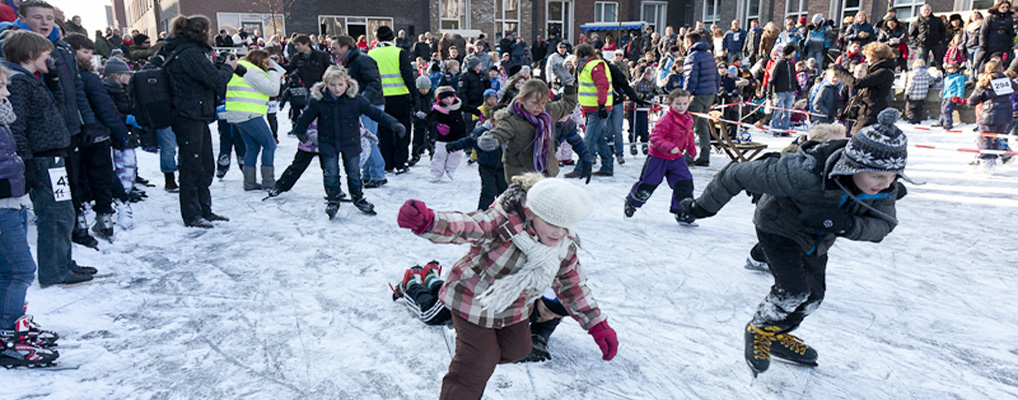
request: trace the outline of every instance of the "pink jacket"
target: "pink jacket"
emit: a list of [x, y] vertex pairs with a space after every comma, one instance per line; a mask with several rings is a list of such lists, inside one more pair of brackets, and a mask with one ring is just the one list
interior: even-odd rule
[[[683, 150], [691, 157], [697, 157], [697, 150], [694, 139], [693, 127], [694, 123], [692, 115], [688, 113], [679, 114], [669, 109], [659, 120], [650, 134], [650, 155], [656, 157], [667, 160], [675, 160], [682, 156]], [[676, 146], [681, 150], [678, 154], [670, 153]]]

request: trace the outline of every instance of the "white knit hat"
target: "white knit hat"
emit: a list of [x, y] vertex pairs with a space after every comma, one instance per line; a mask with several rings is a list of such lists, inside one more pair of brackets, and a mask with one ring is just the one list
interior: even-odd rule
[[571, 234], [575, 232], [577, 223], [589, 217], [593, 212], [593, 202], [584, 189], [565, 180], [556, 178], [546, 178], [541, 180], [527, 191], [526, 206], [536, 215], [550, 224], [568, 229]]

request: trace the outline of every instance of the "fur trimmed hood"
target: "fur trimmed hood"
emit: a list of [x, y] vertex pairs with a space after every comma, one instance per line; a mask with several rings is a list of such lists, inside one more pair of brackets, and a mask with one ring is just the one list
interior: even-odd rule
[[[310, 95], [315, 100], [320, 101], [324, 98], [328, 88], [325, 82], [318, 82], [313, 85]], [[353, 79], [348, 79], [347, 82], [348, 86], [345, 95], [351, 98], [355, 98], [359, 92], [359, 85], [357, 81]]]

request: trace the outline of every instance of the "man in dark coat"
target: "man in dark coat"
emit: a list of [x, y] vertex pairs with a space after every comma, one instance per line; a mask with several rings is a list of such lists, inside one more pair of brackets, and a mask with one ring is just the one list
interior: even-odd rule
[[234, 43], [232, 37], [225, 29], [221, 29], [219, 33], [215, 39], [216, 47], [234, 47]]
[[296, 72], [305, 88], [309, 89], [316, 83], [320, 81], [326, 69], [332, 64], [332, 60], [329, 54], [315, 49], [308, 35], [299, 35], [292, 40], [296, 53], [292, 55], [290, 60], [285, 66], [287, 73], [291, 73]]
[[[689, 108], [689, 112], [707, 113], [710, 106], [714, 103], [715, 97], [720, 90], [720, 77], [714, 57], [710, 53], [710, 44], [702, 41], [700, 34], [696, 32], [691, 32], [686, 35], [685, 39], [688, 51], [683, 68], [684, 79], [682, 88], [689, 92], [692, 96]], [[699, 157], [692, 164], [698, 166], [709, 166], [710, 136], [706, 120], [702, 118], [696, 118], [694, 129], [700, 141]]]
[[539, 63], [539, 68], [543, 68], [543, 64], [544, 60], [548, 53], [548, 43], [544, 41], [541, 36], [537, 36], [534, 42], [531, 47], [531, 54], [535, 63]]
[[[932, 14], [932, 10], [931, 5], [927, 4], [922, 6], [919, 17], [912, 24], [908, 36], [912, 45], [917, 47], [917, 56], [922, 58], [928, 61], [927, 65], [934, 66], [939, 68], [943, 61], [946, 50], [945, 41], [948, 40], [947, 35], [946, 27], [941, 18]], [[933, 51], [933, 60], [929, 60], [929, 53]]]
[[763, 30], [760, 26], [758, 20], [752, 20], [750, 23], [750, 29], [747, 33], [747, 37], [743, 51], [743, 58], [749, 61], [743, 62], [743, 65], [747, 65], [751, 66], [756, 64], [758, 57], [759, 49]]

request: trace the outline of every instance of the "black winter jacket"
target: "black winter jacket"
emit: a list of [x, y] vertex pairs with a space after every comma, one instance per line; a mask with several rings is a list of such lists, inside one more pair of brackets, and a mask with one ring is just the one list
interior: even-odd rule
[[360, 115], [366, 115], [373, 120], [378, 122], [382, 126], [389, 127], [398, 122], [394, 117], [390, 116], [383, 111], [371, 105], [369, 101], [363, 95], [359, 95], [359, 86], [357, 81], [351, 79], [348, 83], [346, 94], [337, 98], [332, 97], [324, 83], [320, 82], [311, 89], [311, 101], [300, 116], [293, 131], [303, 143], [307, 141], [306, 133], [309, 125], [317, 119], [319, 153], [324, 154], [337, 154], [342, 151], [351, 154], [360, 154]]
[[859, 41], [861, 46], [864, 46], [876, 40], [876, 33], [873, 27], [870, 23], [866, 22], [861, 24], [857, 23], [853, 23], [846, 28], [845, 37], [845, 41]]
[[996, 9], [990, 9], [982, 24], [980, 31], [980, 48], [982, 51], [981, 62], [987, 61], [992, 57], [993, 53], [998, 53], [1008, 54], [1011, 50], [1013, 42], [1015, 38], [1014, 16], [1012, 13], [1004, 14], [999, 13]]
[[492, 168], [499, 168], [503, 167], [502, 154], [502, 146], [497, 146], [495, 150], [489, 151], [484, 151], [475, 145], [477, 138], [491, 129], [487, 121], [484, 124], [478, 124], [470, 135], [450, 143], [448, 147], [453, 151], [462, 150], [468, 151], [472, 150], [476, 150], [477, 160], [478, 164], [484, 166]]
[[329, 66], [333, 64], [331, 55], [325, 52], [311, 48], [311, 54], [306, 55], [302, 53], [291, 54], [291, 59], [284, 67], [287, 73], [291, 73], [296, 71], [304, 86], [309, 89], [316, 83], [321, 81], [325, 71]]
[[[349, 50], [344, 56], [340, 63], [347, 69], [350, 76], [357, 81], [360, 86], [360, 94], [367, 98], [372, 105], [385, 105], [385, 100], [382, 90], [380, 74], [376, 61], [371, 57], [355, 48]], [[321, 76], [317, 79], [321, 81]]]
[[[481, 112], [475, 107], [465, 104], [462, 99], [457, 99], [456, 103], [447, 107], [436, 102], [428, 115], [429, 128], [432, 132], [433, 137], [439, 142], [454, 142], [467, 136], [466, 125], [464, 118], [469, 118], [462, 113], [466, 112], [475, 115], [480, 116]], [[437, 128], [440, 123], [450, 127], [449, 135], [442, 135]]]
[[853, 134], [863, 127], [877, 123], [877, 115], [888, 106], [888, 99], [894, 80], [895, 59], [887, 59], [868, 66], [866, 77], [856, 78], [846, 69], [839, 65], [835, 65], [835, 72], [839, 79], [848, 86], [857, 90], [860, 104], [857, 120], [852, 129]]
[[128, 132], [125, 122], [118, 111], [117, 106], [108, 94], [106, 87], [98, 75], [87, 70], [79, 70], [88, 101], [97, 119], [97, 124], [85, 127], [84, 134], [81, 139], [82, 144], [92, 144], [112, 139], [111, 146], [118, 149], [125, 149], [128, 138]]
[[620, 68], [613, 63], [607, 63], [611, 75], [613, 96], [613, 106], [616, 105], [622, 104], [627, 96], [631, 101], [635, 101], [641, 98], [632, 88]]
[[795, 75], [794, 61], [784, 58], [775, 63], [768, 84], [767, 91], [768, 95], [772, 95], [776, 93], [792, 92], [796, 91], [798, 84]]
[[[981, 111], [978, 118], [979, 125], [995, 125], [1003, 127], [1011, 123], [1013, 116], [1012, 102], [1010, 100], [1010, 94], [997, 95], [992, 88], [976, 88], [967, 101], [967, 105], [974, 107], [982, 103]], [[997, 79], [1003, 78], [1008, 80], [1014, 92], [1018, 92], [1018, 85], [1002, 74], [998, 73], [994, 73], [994, 78]]]
[[18, 155], [27, 161], [36, 156], [63, 156], [67, 147], [71, 144], [70, 135], [55, 98], [60, 98], [59, 91], [55, 97], [41, 80], [19, 66], [8, 62], [7, 66], [11, 71], [9, 86], [10, 95], [9, 100], [17, 118], [10, 126], [16, 142]]
[[764, 31], [762, 28], [758, 28], [754, 30], [750, 29], [747, 33], [746, 45], [743, 49], [743, 57], [748, 59], [757, 54], [759, 50], [761, 39]]
[[204, 121], [213, 121], [216, 117], [217, 98], [224, 98], [227, 85], [233, 74], [233, 68], [226, 63], [217, 70], [210, 59], [211, 49], [207, 43], [198, 44], [184, 37], [174, 37], [167, 40], [167, 44], [159, 52], [165, 57], [169, 57], [175, 50], [181, 50], [173, 60], [168, 60], [165, 69], [171, 84], [172, 102], [179, 118]]
[[115, 105], [122, 121], [126, 116], [135, 114], [134, 105], [127, 92], [125, 87], [118, 82], [111, 76], [103, 80], [107, 93]]
[[466, 71], [460, 74], [458, 83], [457, 96], [465, 102], [465, 104], [475, 107], [478, 107], [484, 103], [483, 93], [490, 87], [490, 80], [484, 78], [479, 74], [472, 71]]
[[79, 73], [75, 53], [71, 46], [62, 40], [58, 40], [52, 44], [56, 47], [51, 55], [56, 67], [56, 71], [52, 70], [44, 77], [48, 81], [52, 80], [59, 83], [63, 96], [60, 107], [63, 112], [65, 125], [72, 136], [81, 132], [82, 125], [93, 125], [97, 123], [95, 116], [88, 102]]
[[931, 17], [924, 17], [920, 15], [916, 20], [912, 22], [908, 35], [913, 46], [922, 46], [930, 48], [938, 44], [944, 43], [947, 38], [947, 33], [945, 25], [940, 17], [931, 14]]

